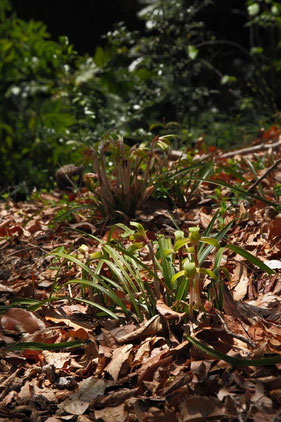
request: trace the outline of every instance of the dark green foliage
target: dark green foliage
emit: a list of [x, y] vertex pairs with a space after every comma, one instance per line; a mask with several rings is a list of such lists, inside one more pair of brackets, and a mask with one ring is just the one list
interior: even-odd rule
[[[249, 46], [239, 44], [230, 39], [217, 39], [216, 33], [208, 28], [208, 14], [215, 14], [217, 4], [211, 0], [198, 1], [174, 0], [139, 0], [144, 6], [138, 16], [145, 21], [146, 29], [144, 35], [134, 32], [129, 33], [122, 24], [116, 26], [116, 30], [108, 35], [108, 45], [107, 49], [97, 51], [99, 57], [107, 56], [100, 66], [101, 79], [111, 81], [118, 76], [119, 88], [125, 86], [125, 92], [119, 89], [118, 94], [127, 104], [121, 121], [124, 130], [138, 137], [150, 131], [162, 134], [171, 133], [178, 133], [181, 143], [190, 141], [207, 131], [207, 142], [221, 146], [225, 146], [243, 141], [242, 134], [268, 119], [278, 118], [277, 112], [281, 102], [280, 83], [280, 46], [281, 12], [279, 3], [271, 0], [248, 1], [240, 12], [244, 17], [245, 26], [234, 29], [238, 31], [244, 30], [249, 38]], [[229, 4], [229, 14], [235, 13]]]
[[[28, 193], [34, 185], [38, 187], [51, 187], [56, 168], [66, 163], [79, 161], [78, 147], [86, 144], [91, 146], [110, 134], [123, 136], [130, 145], [170, 133], [177, 134], [175, 147], [189, 145], [198, 137], [204, 134], [206, 143], [225, 147], [243, 142], [245, 135], [261, 124], [280, 119], [281, 93], [281, 55], [281, 5], [273, 0], [248, 0], [239, 12], [244, 16], [244, 27], [237, 27], [237, 31], [244, 30], [250, 41], [242, 45], [231, 39], [218, 39], [214, 25], [211, 31], [208, 17], [216, 15], [216, 2], [209, 0], [138, 0], [143, 7], [138, 15], [145, 25], [144, 33], [128, 31], [122, 23], [118, 24], [113, 32], [107, 34], [105, 48], [97, 47], [94, 57], [79, 57], [63, 36], [58, 43], [51, 41], [44, 25], [38, 22], [21, 20], [11, 13], [8, 0], [2, 0], [0, 7], [0, 95], [0, 173], [2, 194], [10, 186]], [[233, 11], [230, 4], [223, 7], [231, 17]]]
[[36, 180], [37, 187], [48, 183], [48, 177], [59, 161], [69, 154], [65, 149], [65, 141], [68, 128], [75, 122], [65, 94], [69, 73], [66, 63], [71, 63], [75, 55], [68, 43], [66, 38], [62, 37], [59, 44], [50, 40], [44, 25], [39, 22], [25, 22], [8, 13], [9, 9], [6, 0], [0, 4], [0, 53], [1, 57], [0, 72], [0, 93], [1, 97], [0, 110], [0, 173], [1, 185], [6, 188], [22, 182], [33, 185]]
[[247, 9], [249, 16], [247, 26], [249, 30], [251, 63], [247, 68], [249, 84], [253, 96], [252, 105], [256, 107], [257, 105], [266, 113], [270, 113], [277, 114], [281, 106], [281, 78], [280, 74], [281, 68], [281, 5], [279, 1], [269, 0], [256, 1], [252, 0], [247, 0]]

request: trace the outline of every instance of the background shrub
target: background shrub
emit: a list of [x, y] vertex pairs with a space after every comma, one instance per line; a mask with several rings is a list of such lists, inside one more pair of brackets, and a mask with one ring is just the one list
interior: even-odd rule
[[[65, 37], [60, 37], [59, 42], [51, 41], [43, 23], [33, 21], [25, 22], [12, 13], [8, 0], [3, 0], [0, 5], [0, 52], [1, 56], [0, 73], [0, 173], [2, 193], [7, 189], [28, 192], [35, 186], [39, 188], [52, 186], [52, 178], [58, 166], [70, 162], [76, 163], [80, 159], [79, 148], [85, 144], [92, 145], [111, 134], [120, 134], [131, 145], [144, 140], [153, 139], [154, 135], [177, 134], [174, 146], [188, 146], [199, 136], [204, 134], [207, 143], [225, 147], [243, 142], [245, 135], [262, 125], [278, 121], [281, 100], [280, 55], [281, 41], [281, 4], [272, 0], [249, 0], [238, 11], [243, 17], [242, 26], [235, 31], [244, 31], [248, 38], [242, 45], [232, 39], [221, 39], [219, 31], [209, 17], [216, 17], [217, 5], [211, 0], [138, 0], [142, 6], [139, 15], [146, 28], [142, 31], [128, 31], [122, 23], [117, 24], [114, 31], [108, 33], [102, 47], [98, 46], [93, 57], [78, 55]], [[238, 13], [230, 5], [223, 5], [228, 14]]]

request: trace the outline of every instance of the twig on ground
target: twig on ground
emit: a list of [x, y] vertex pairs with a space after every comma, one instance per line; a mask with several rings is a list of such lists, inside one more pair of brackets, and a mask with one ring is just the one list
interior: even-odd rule
[[262, 176], [259, 177], [247, 190], [247, 192], [252, 192], [263, 179], [275, 168], [281, 163], [281, 158], [280, 158], [267, 169]]
[[220, 312], [216, 312], [216, 314], [219, 318], [224, 327], [226, 333], [235, 338], [250, 345], [253, 348], [257, 347], [256, 346], [256, 344], [249, 339], [246, 338], [241, 335], [235, 333], [230, 330], [220, 314], [218, 313]]
[[262, 144], [245, 148], [238, 150], [231, 151], [222, 155], [218, 157], [220, 158], [228, 158], [232, 157], [236, 155], [242, 155], [255, 152], [260, 151], [271, 148], [274, 149], [280, 146], [281, 146], [281, 137], [278, 138], [280, 139], [276, 142], [271, 144], [265, 143], [267, 144]]

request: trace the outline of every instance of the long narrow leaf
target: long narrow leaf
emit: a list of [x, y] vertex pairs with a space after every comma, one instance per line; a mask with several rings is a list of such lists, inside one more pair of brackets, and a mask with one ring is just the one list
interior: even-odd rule
[[185, 238], [183, 239], [177, 240], [174, 245], [174, 249], [176, 253], [179, 249], [188, 244], [192, 242], [190, 240], [189, 238]]
[[233, 251], [243, 257], [249, 261], [253, 264], [257, 266], [261, 269], [269, 274], [275, 274], [275, 271], [273, 270], [265, 264], [259, 259], [244, 249], [236, 245], [233, 245], [229, 244], [224, 247]]
[[220, 248], [220, 245], [217, 239], [216, 238], [202, 237], [201, 236], [200, 242], [206, 243], [213, 246], [218, 249]]
[[233, 169], [232, 166], [227, 166], [221, 165], [216, 168], [219, 170], [223, 170], [225, 173], [233, 175], [236, 178], [240, 180], [245, 182], [247, 181], [243, 175], [239, 172]]
[[249, 197], [258, 200], [274, 207], [280, 206], [280, 203], [267, 200], [261, 196], [254, 194], [236, 186], [233, 186], [221, 180], [215, 180], [217, 181], [207, 179], [203, 180], [200, 178], [191, 177], [190, 180], [197, 180], [203, 181], [210, 184], [214, 184], [214, 185], [226, 187], [233, 191], [235, 191], [245, 196], [245, 197]]
[[171, 280], [175, 273], [175, 270], [171, 260], [171, 253], [170, 256], [165, 253], [166, 250], [171, 248], [172, 247], [170, 238], [166, 238], [162, 236], [163, 237], [160, 237], [158, 241], [160, 258], [161, 260], [161, 264], [159, 264], [161, 268], [164, 279], [165, 284], [169, 287], [171, 287]]
[[[208, 237], [217, 219], [218, 215], [220, 211], [219, 208], [215, 213], [203, 234], [205, 236], [203, 237]], [[199, 257], [204, 248], [204, 244], [201, 244], [199, 247], [198, 252]]]
[[181, 277], [185, 275], [185, 271], [183, 270], [181, 271], [180, 271], [173, 275], [173, 277], [171, 279], [171, 284], [173, 288], [174, 285], [176, 280]]
[[101, 305], [89, 300], [81, 298], [73, 297], [66, 296], [67, 299], [73, 301], [84, 303], [94, 307], [104, 312], [111, 317], [118, 320], [119, 318], [116, 314], [107, 308]]
[[[199, 253], [198, 254], [198, 260], [200, 265], [202, 265], [202, 264], [206, 258], [211, 253], [214, 248], [212, 245], [210, 245], [205, 248]], [[222, 240], [231, 226], [232, 226], [233, 222], [229, 222], [215, 237], [215, 238], [218, 242]]]
[[215, 260], [214, 265], [214, 270], [218, 269], [220, 266], [221, 261], [223, 256], [223, 254], [225, 251], [226, 250], [225, 247], [222, 247], [217, 251]]
[[114, 291], [107, 286], [106, 287], [97, 285], [98, 284], [87, 280], [79, 279], [74, 279], [66, 282], [64, 285], [73, 284], [77, 284], [91, 287], [96, 290], [103, 292], [109, 298], [126, 313], [130, 313], [129, 311], [118, 296], [114, 293]]
[[39, 351], [46, 350], [57, 351], [65, 349], [78, 347], [83, 346], [88, 343], [89, 343], [89, 340], [85, 341], [73, 341], [57, 343], [49, 344], [50, 343], [28, 342], [17, 342], [7, 346], [5, 350], [13, 350], [17, 351], [28, 350], [35, 350]]
[[107, 238], [107, 242], [109, 243], [111, 242], [111, 238], [114, 232], [117, 228], [120, 228], [124, 230], [124, 233], [122, 237], [126, 237], [132, 235], [134, 232], [135, 231], [129, 228], [124, 224], [120, 223], [117, 223], [112, 226], [108, 234]]
[[193, 337], [187, 336], [187, 338], [195, 347], [204, 352], [214, 357], [219, 360], [222, 360], [231, 364], [232, 365], [243, 367], [248, 366], [269, 366], [281, 363], [281, 356], [277, 356], [265, 358], [257, 359], [251, 359], [235, 358], [227, 355], [221, 352], [217, 351], [206, 345], [205, 345]]
[[[169, 178], [179, 178], [179, 176], [183, 177], [185, 175], [189, 173], [193, 170], [197, 169], [201, 169], [201, 168], [206, 166], [206, 156], [201, 162], [194, 164], [188, 167], [186, 167], [175, 172], [171, 171], [169, 173]], [[198, 181], [202, 181], [201, 179]]]
[[80, 260], [72, 255], [59, 252], [55, 252], [48, 254], [51, 255], [63, 258], [74, 263], [80, 267], [87, 273], [90, 274], [94, 279], [96, 276], [96, 274], [85, 264]]

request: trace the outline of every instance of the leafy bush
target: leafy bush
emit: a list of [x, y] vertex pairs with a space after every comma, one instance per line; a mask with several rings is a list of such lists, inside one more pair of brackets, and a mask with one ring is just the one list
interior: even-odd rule
[[[26, 192], [35, 185], [39, 187], [50, 187], [52, 176], [59, 165], [79, 160], [76, 146], [82, 143], [92, 146], [101, 139], [108, 139], [109, 134], [124, 136], [131, 147], [136, 142], [153, 139], [156, 133], [162, 136], [172, 132], [178, 135], [175, 146], [188, 144], [206, 132], [206, 142], [220, 146], [242, 142], [245, 131], [253, 130], [253, 125], [266, 119], [278, 119], [281, 102], [280, 56], [281, 10], [279, 3], [273, 0], [248, 0], [239, 12], [244, 13], [249, 45], [241, 45], [228, 39], [218, 39], [215, 31], [210, 30], [208, 16], [215, 13], [216, 3], [211, 0], [139, 0], [143, 7], [139, 14], [145, 25], [144, 33], [128, 31], [121, 22], [113, 32], [108, 34], [105, 48], [97, 47], [94, 57], [79, 57], [63, 36], [58, 43], [51, 41], [44, 25], [35, 21], [25, 22], [10, 12], [8, 0], [3, 0], [0, 5], [0, 52], [2, 60], [0, 66], [0, 92], [2, 100], [0, 106], [0, 173], [3, 189], [20, 183]], [[225, 7], [232, 13], [231, 5]]]
[[[278, 117], [277, 112], [281, 102], [280, 91], [280, 5], [275, 1], [248, 1], [240, 11], [244, 16], [245, 28], [248, 32], [250, 45], [241, 45], [229, 39], [217, 39], [216, 32], [209, 29], [208, 14], [215, 14], [216, 3], [211, 0], [186, 2], [186, 0], [139, 0], [144, 6], [138, 15], [145, 23], [145, 33], [129, 32], [123, 24], [117, 25], [115, 31], [107, 35], [108, 44], [104, 49], [98, 48], [95, 60], [100, 69], [100, 79], [114, 85], [118, 79], [119, 84], [118, 95], [127, 105], [115, 127], [124, 134], [133, 138], [152, 134], [156, 130], [161, 134], [178, 133], [181, 143], [190, 142], [207, 131], [206, 141], [219, 146], [226, 146], [230, 142], [242, 143], [246, 131], [253, 131], [253, 126]], [[228, 5], [229, 13], [235, 13]]]
[[0, 4], [0, 53], [1, 57], [0, 74], [0, 91], [1, 95], [0, 112], [0, 137], [1, 141], [0, 154], [0, 175], [4, 188], [21, 182], [32, 183], [36, 180], [38, 187], [48, 183], [48, 177], [59, 161], [63, 161], [69, 152], [65, 151], [65, 142], [68, 128], [75, 123], [65, 96], [65, 90], [69, 73], [66, 63], [72, 63], [75, 55], [66, 38], [62, 37], [59, 43], [51, 41], [45, 27], [42, 23], [32, 21], [26, 22], [9, 13], [9, 3], [5, 0]]
[[[252, 102], [252, 106], [259, 106], [259, 109], [265, 113], [276, 114], [281, 106], [281, 79], [280, 75], [281, 65], [281, 4], [273, 0], [247, 0], [247, 7], [248, 17], [247, 27], [249, 28], [251, 61], [247, 68], [247, 77], [253, 98]], [[247, 96], [244, 101], [251, 101]]]
[[[114, 32], [108, 34], [109, 51], [111, 51], [111, 58], [103, 69], [104, 75], [109, 74], [115, 69], [131, 89], [126, 91], [125, 97], [129, 105], [128, 113], [124, 118], [124, 123], [127, 122], [131, 131], [133, 130], [136, 136], [140, 135], [140, 128], [153, 130], [156, 124], [164, 129], [163, 133], [167, 133], [166, 122], [170, 132], [172, 123], [178, 129], [177, 124], [179, 123], [189, 129], [199, 110], [209, 108], [208, 104], [210, 97], [215, 93], [207, 86], [206, 69], [204, 61], [198, 58], [199, 50], [194, 47], [195, 44], [209, 39], [210, 33], [206, 29], [203, 22], [199, 20], [197, 16], [201, 9], [210, 4], [210, 0], [196, 1], [188, 8], [183, 0], [157, 1], [147, 2], [149, 4], [138, 14], [146, 23], [146, 32], [144, 37], [137, 33], [129, 33], [122, 24], [117, 25]], [[205, 51], [206, 57], [209, 51]]]

